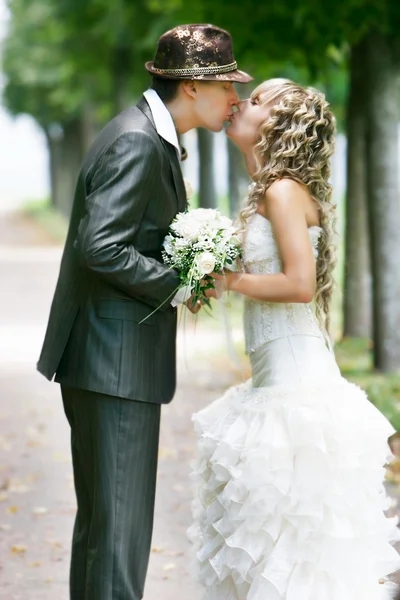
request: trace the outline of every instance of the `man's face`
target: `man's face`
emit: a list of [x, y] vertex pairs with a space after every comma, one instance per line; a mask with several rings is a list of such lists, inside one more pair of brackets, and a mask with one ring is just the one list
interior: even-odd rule
[[229, 121], [234, 111], [233, 107], [239, 102], [239, 98], [235, 89], [233, 83], [220, 81], [195, 81], [194, 88], [196, 92], [194, 99], [195, 103], [193, 107], [199, 122], [199, 127], [203, 127], [215, 132], [221, 131], [225, 121]]

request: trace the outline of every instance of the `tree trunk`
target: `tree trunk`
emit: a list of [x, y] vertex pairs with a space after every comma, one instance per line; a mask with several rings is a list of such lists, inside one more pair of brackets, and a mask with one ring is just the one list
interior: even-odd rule
[[56, 125], [50, 128], [46, 132], [49, 150], [50, 162], [51, 188], [52, 202], [54, 206], [68, 218], [71, 212], [78, 176], [86, 152], [92, 140], [93, 132], [88, 119], [88, 113], [85, 113], [80, 116], [70, 120], [62, 125]]
[[117, 46], [114, 53], [114, 59], [112, 67], [113, 71], [113, 88], [112, 92], [114, 99], [114, 110], [115, 114], [118, 114], [130, 106], [130, 98], [128, 82], [129, 82], [129, 75], [131, 60], [131, 50], [123, 45], [121, 46]]
[[367, 107], [366, 100], [368, 92], [365, 88], [365, 44], [362, 43], [352, 48], [350, 63], [350, 86], [347, 104], [347, 183], [345, 233], [344, 299], [343, 305], [344, 315], [344, 322], [343, 333], [345, 337], [370, 337], [372, 333], [372, 311], [371, 274], [367, 212], [366, 134], [366, 116]]
[[213, 135], [210, 131], [198, 127], [197, 132], [199, 160], [199, 206], [203, 208], [217, 208], [217, 199], [214, 175], [214, 142]]
[[84, 157], [84, 127], [82, 118], [77, 118], [70, 121], [64, 125], [63, 151], [64, 185], [63, 201], [59, 209], [69, 218], [75, 193], [75, 189], [79, 173]]
[[92, 144], [96, 136], [102, 128], [96, 123], [95, 118], [95, 110], [93, 106], [88, 102], [83, 108], [80, 118], [82, 131], [81, 135], [82, 145], [82, 151], [84, 157]]
[[49, 161], [51, 195], [50, 200], [54, 207], [58, 207], [61, 202], [61, 197], [62, 193], [61, 188], [62, 158], [62, 148], [61, 139], [63, 134], [61, 126], [53, 126], [45, 129], [45, 133], [47, 141]]
[[400, 211], [398, 175], [398, 69], [394, 52], [387, 37], [374, 31], [367, 38], [367, 50], [365, 55], [368, 71], [367, 166], [369, 226], [370, 231], [373, 283], [373, 319], [374, 367], [384, 372], [393, 372], [399, 370], [400, 364]]
[[229, 209], [231, 218], [237, 217], [242, 205], [247, 189], [249, 181], [245, 166], [244, 158], [241, 152], [229, 138], [227, 138], [228, 166], [228, 183]]

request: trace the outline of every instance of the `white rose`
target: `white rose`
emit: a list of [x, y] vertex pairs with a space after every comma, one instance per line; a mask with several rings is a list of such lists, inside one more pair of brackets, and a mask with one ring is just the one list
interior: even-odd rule
[[226, 229], [228, 229], [232, 227], [232, 220], [229, 218], [225, 216], [220, 216], [220, 219], [219, 219], [221, 226], [221, 228]]
[[204, 252], [198, 256], [197, 261], [197, 266], [202, 276], [210, 274], [214, 270], [215, 264], [215, 259], [212, 253], [208, 252]]
[[167, 235], [164, 241], [163, 246], [166, 252], [170, 255], [171, 255], [173, 251], [173, 247], [172, 242], [174, 238], [171, 235]]
[[170, 229], [178, 234], [180, 234], [181, 225], [183, 220], [183, 216], [179, 214], [173, 222], [171, 223], [170, 228]]
[[208, 222], [207, 223], [207, 227], [213, 236], [220, 230], [221, 230], [221, 225], [219, 221], [220, 220], [213, 220]]
[[184, 238], [188, 238], [192, 241], [196, 241], [199, 234], [201, 228], [200, 224], [195, 221], [191, 219], [187, 219], [181, 223], [179, 231], [180, 235], [184, 237]]
[[189, 214], [191, 214], [193, 218], [202, 223], [216, 220], [218, 217], [218, 212], [214, 209], [210, 209], [198, 208], [200, 209], [195, 209]]

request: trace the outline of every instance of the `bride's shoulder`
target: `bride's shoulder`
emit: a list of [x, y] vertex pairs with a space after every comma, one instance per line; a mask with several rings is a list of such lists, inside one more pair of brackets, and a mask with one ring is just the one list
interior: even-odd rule
[[276, 211], [285, 210], [291, 210], [295, 209], [300, 210], [306, 210], [311, 198], [307, 187], [304, 185], [292, 179], [285, 178], [274, 181], [266, 191], [264, 197], [264, 209], [267, 217]]
[[307, 186], [301, 183], [289, 178], [283, 178], [274, 181], [265, 192], [265, 198], [272, 198], [276, 199], [288, 197], [294, 197], [296, 196], [304, 198], [305, 197], [309, 197], [309, 192]]

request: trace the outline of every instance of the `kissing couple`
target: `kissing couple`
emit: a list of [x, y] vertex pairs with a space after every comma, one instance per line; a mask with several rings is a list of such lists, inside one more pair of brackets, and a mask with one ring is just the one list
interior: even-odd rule
[[253, 77], [238, 69], [229, 33], [213, 25], [182, 25], [161, 36], [154, 61], [145, 64], [152, 81], [139, 103], [118, 115], [101, 131], [85, 158], [78, 179], [69, 228], [38, 370], [60, 384], [65, 413], [71, 429], [71, 443], [77, 511], [73, 534], [70, 579], [70, 600], [140, 600], [143, 596], [152, 535], [161, 405], [170, 402], [175, 392], [177, 305], [184, 304], [194, 313], [202, 307], [192, 302], [191, 290], [179, 289], [179, 273], [162, 263], [162, 248], [172, 220], [188, 206], [180, 165], [182, 157], [179, 135], [199, 126], [218, 132], [228, 120], [227, 134], [243, 153], [252, 184], [239, 216], [238, 231], [243, 247], [243, 272], [225, 271], [212, 274], [225, 288], [245, 296], [244, 331], [253, 374], [248, 382], [234, 387], [193, 417], [198, 437], [198, 458], [194, 472], [198, 485], [190, 533], [196, 546], [198, 577], [210, 600], [383, 600], [392, 597], [393, 587], [386, 576], [400, 567], [399, 557], [391, 544], [400, 538], [395, 522], [385, 517], [384, 465], [391, 457], [388, 440], [395, 430], [359, 388], [343, 379], [336, 363], [329, 335], [330, 302], [333, 284], [335, 206], [331, 203], [330, 162], [334, 146], [335, 120], [323, 93], [282, 78], [261, 82], [248, 99], [240, 102], [234, 84], [249, 83]]

